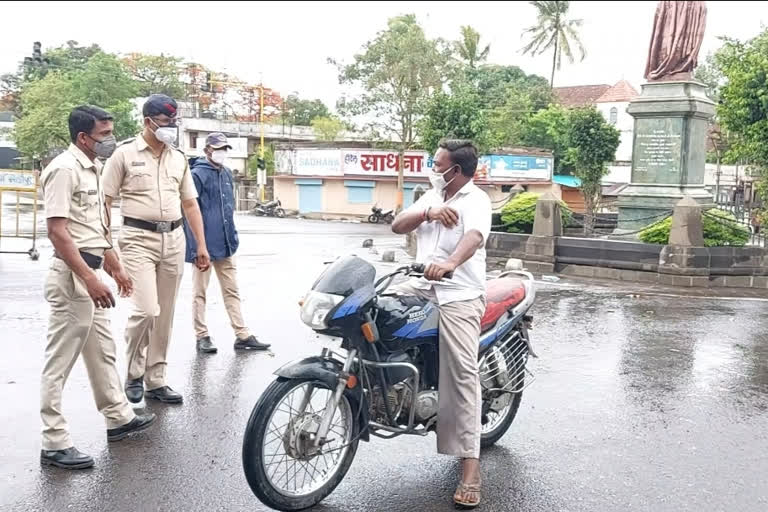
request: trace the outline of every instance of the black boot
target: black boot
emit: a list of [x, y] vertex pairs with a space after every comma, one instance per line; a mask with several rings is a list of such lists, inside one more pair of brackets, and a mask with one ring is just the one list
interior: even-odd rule
[[107, 430], [107, 438], [109, 442], [122, 440], [127, 436], [132, 433], [141, 431], [149, 427], [153, 423], [156, 418], [156, 414], [151, 413], [147, 414], [134, 416], [136, 417], [128, 423], [122, 426]]
[[181, 394], [175, 392], [168, 386], [164, 386], [156, 389], [146, 391], [146, 396], [147, 398], [170, 404], [178, 404], [183, 402], [183, 398]]
[[126, 381], [125, 386], [125, 393], [128, 400], [132, 403], [140, 403], [144, 395], [143, 377], [139, 377], [141, 378]]
[[94, 461], [92, 457], [81, 452], [74, 447], [71, 447], [63, 450], [41, 450], [41, 464], [54, 466], [66, 469], [83, 469], [93, 467]]
[[272, 345], [259, 342], [255, 336], [252, 335], [245, 339], [236, 339], [235, 341], [234, 348], [237, 350], [266, 350]]
[[210, 336], [205, 336], [197, 340], [197, 348], [198, 352], [205, 353], [217, 353], [217, 348], [212, 342]]

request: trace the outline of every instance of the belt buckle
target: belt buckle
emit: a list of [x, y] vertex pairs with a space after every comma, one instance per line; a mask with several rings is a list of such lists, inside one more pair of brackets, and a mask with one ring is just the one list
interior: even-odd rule
[[161, 221], [156, 223], [156, 226], [157, 232], [162, 233], [166, 233], [171, 231], [171, 222], [167, 221]]

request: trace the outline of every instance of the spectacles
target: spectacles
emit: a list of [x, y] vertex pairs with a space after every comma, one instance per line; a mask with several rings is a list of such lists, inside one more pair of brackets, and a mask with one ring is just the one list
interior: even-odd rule
[[149, 119], [159, 128], [163, 127], [176, 128], [180, 126], [181, 124], [181, 119], [179, 118], [170, 118], [170, 119], [167, 124], [164, 125], [155, 120], [154, 118], [150, 117]]

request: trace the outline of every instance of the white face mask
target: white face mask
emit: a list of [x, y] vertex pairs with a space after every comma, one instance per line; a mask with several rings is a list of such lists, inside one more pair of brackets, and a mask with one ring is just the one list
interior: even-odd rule
[[177, 134], [177, 127], [161, 127], [154, 122], [154, 120], [150, 119], [151, 122], [157, 127], [154, 134], [157, 140], [167, 145], [172, 145], [176, 142]]
[[220, 150], [216, 150], [212, 151], [210, 159], [213, 162], [218, 165], [222, 165], [227, 157], [227, 149], [222, 149]]
[[432, 186], [436, 191], [441, 192], [456, 178], [455, 174], [451, 180], [446, 182], [444, 175], [452, 170], [450, 169], [443, 173], [433, 172], [429, 175], [429, 179]]

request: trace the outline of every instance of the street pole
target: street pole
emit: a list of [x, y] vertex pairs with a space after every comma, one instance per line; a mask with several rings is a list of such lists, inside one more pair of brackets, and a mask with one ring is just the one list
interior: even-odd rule
[[[264, 102], [263, 81], [260, 85], [260, 147], [259, 151], [260, 157], [262, 162], [264, 162], [264, 119], [263, 115], [264, 107]], [[264, 174], [264, 179], [261, 186], [261, 202], [263, 203], [265, 200], [266, 176], [266, 166], [263, 167], [265, 168], [261, 170]]]

